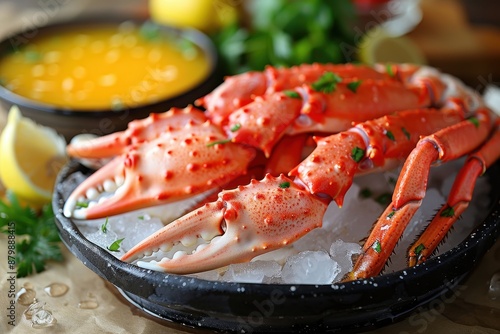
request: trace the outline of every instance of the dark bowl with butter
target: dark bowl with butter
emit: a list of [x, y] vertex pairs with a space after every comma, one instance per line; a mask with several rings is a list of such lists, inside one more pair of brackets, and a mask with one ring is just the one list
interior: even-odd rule
[[171, 28], [142, 20], [93, 17], [67, 22], [61, 22], [13, 35], [0, 42], [0, 100], [5, 110], [16, 104], [24, 115], [41, 124], [54, 128], [68, 140], [77, 134], [88, 133], [103, 135], [125, 129], [131, 120], [147, 117], [151, 113], [163, 112], [173, 107], [184, 107], [214, 89], [222, 81], [217, 66], [217, 52], [209, 37], [196, 30]]

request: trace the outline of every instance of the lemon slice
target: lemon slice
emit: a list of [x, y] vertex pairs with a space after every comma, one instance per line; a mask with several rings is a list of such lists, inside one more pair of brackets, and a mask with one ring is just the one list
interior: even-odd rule
[[66, 142], [55, 130], [37, 124], [31, 120], [22, 116], [17, 106], [13, 106], [9, 112], [7, 123], [0, 137], [0, 177], [3, 184], [21, 199], [33, 205], [40, 205], [50, 202], [57, 174], [67, 160], [65, 150]]
[[396, 37], [389, 34], [381, 27], [377, 27], [367, 32], [361, 40], [358, 46], [358, 57], [361, 62], [372, 65], [376, 63], [383, 63], [388, 62], [401, 63], [426, 64], [426, 60], [424, 55], [420, 49], [409, 38], [402, 36]]

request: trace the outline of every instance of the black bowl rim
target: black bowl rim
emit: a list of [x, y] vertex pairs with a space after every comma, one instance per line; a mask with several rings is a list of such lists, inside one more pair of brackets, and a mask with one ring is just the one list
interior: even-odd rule
[[[62, 116], [76, 116], [88, 118], [105, 117], [118, 114], [125, 111], [132, 112], [146, 108], [153, 108], [156, 106], [160, 106], [167, 101], [179, 99], [190, 95], [191, 92], [198, 89], [216, 73], [218, 60], [218, 53], [215, 46], [209, 36], [198, 30], [190, 28], [181, 28], [157, 24], [150, 20], [135, 17], [115, 16], [83, 16], [74, 20], [66, 20], [54, 22], [41, 27], [36, 28], [37, 30], [46, 31], [60, 28], [99, 24], [116, 24], [126, 22], [133, 22], [137, 24], [150, 23], [157, 25], [159, 28], [170, 33], [170, 34], [184, 38], [190, 41], [200, 48], [206, 55], [209, 62], [209, 70], [205, 77], [187, 91], [152, 103], [146, 103], [127, 108], [117, 110], [109, 109], [84, 109], [68, 108], [52, 105], [48, 103], [41, 102], [16, 94], [0, 84], [0, 98], [11, 104], [34, 109], [50, 114], [54, 114]], [[10, 48], [9, 41], [19, 37], [28, 32], [24, 30], [9, 35], [0, 41], [0, 57], [6, 48]]]
[[[198, 312], [212, 312], [211, 316], [223, 314], [223, 318], [232, 315], [224, 314], [224, 307], [212, 304], [209, 310], [197, 309], [195, 305], [184, 305], [186, 300], [191, 301], [202, 296], [238, 295], [254, 300], [264, 300], [277, 290], [298, 302], [307, 304], [307, 298], [313, 298], [319, 302], [322, 295], [329, 300], [333, 299], [341, 304], [347, 299], [364, 293], [371, 294], [375, 292], [374, 288], [383, 292], [391, 292], [404, 286], [410, 290], [420, 286], [426, 291], [418, 295], [402, 295], [401, 305], [390, 305], [395, 301], [388, 297], [386, 302], [374, 304], [374, 310], [379, 307], [379, 312], [373, 320], [356, 325], [348, 324], [349, 328], [380, 326], [404, 318], [418, 307], [427, 303], [457, 286], [473, 269], [475, 265], [500, 236], [500, 161], [496, 162], [487, 172], [494, 180], [491, 208], [485, 220], [475, 228], [473, 232], [454, 248], [417, 266], [366, 279], [322, 285], [294, 284], [265, 284], [230, 282], [215, 282], [193, 277], [163, 273], [141, 268], [135, 265], [123, 262], [89, 241], [82, 235], [73, 221], [62, 215], [63, 195], [60, 185], [68, 176], [77, 171], [90, 171], [74, 160], [69, 162], [59, 174], [52, 203], [56, 217], [56, 223], [64, 243], [87, 266], [130, 296], [141, 306], [141, 298], [154, 298], [155, 302], [179, 312], [184, 308], [192, 316]], [[234, 322], [222, 320], [220, 324], [216, 322], [206, 325], [210, 328], [227, 330]], [[430, 283], [427, 277], [434, 271], [439, 273], [438, 284]], [[140, 284], [130, 285], [127, 276], [139, 280]], [[454, 266], [465, 266], [452, 273], [447, 271]], [[253, 309], [248, 305], [241, 305], [247, 314]], [[307, 316], [294, 315], [295, 319], [299, 318], [306, 322]], [[167, 292], [162, 291], [162, 283], [168, 284]], [[181, 318], [181, 322], [189, 324], [189, 318]], [[89, 252], [98, 258], [90, 258], [84, 252]], [[187, 297], [186, 290], [193, 294], [193, 298]], [[277, 329], [271, 325], [264, 330]], [[170, 300], [160, 300], [163, 296]], [[196, 326], [197, 319], [191, 325]]]

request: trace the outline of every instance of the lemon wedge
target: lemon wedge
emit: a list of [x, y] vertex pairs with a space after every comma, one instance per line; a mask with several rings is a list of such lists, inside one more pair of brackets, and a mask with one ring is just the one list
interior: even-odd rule
[[22, 116], [17, 106], [12, 106], [9, 112], [7, 123], [0, 137], [0, 178], [5, 187], [29, 204], [40, 205], [50, 202], [57, 174], [67, 160], [65, 151], [66, 141], [53, 129], [37, 124], [31, 120]]
[[426, 59], [423, 53], [413, 41], [407, 37], [403, 36], [394, 37], [389, 34], [380, 26], [369, 30], [362, 38], [358, 46], [358, 57], [361, 62], [371, 65], [378, 63], [392, 62], [397, 63], [410, 63], [422, 65], [426, 63]]

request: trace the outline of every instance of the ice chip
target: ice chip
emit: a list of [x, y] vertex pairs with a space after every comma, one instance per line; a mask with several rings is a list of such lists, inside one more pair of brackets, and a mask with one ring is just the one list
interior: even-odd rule
[[271, 277], [279, 274], [281, 267], [277, 262], [271, 261], [254, 261], [247, 263], [233, 264], [229, 266], [227, 271], [222, 277], [222, 281], [248, 282], [249, 283], [262, 283], [265, 277]]
[[341, 240], [337, 240], [331, 245], [330, 250], [330, 255], [333, 260], [339, 265], [339, 271], [337, 275], [334, 279], [334, 281], [338, 281], [342, 279], [346, 274], [352, 270], [353, 266], [353, 260], [355, 256], [360, 254], [363, 248], [357, 243], [345, 242]]
[[288, 284], [331, 284], [340, 271], [339, 265], [324, 251], [304, 251], [289, 258], [283, 267], [282, 276], [283, 283]]

